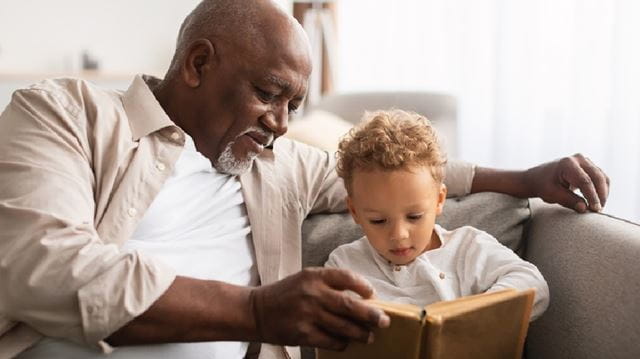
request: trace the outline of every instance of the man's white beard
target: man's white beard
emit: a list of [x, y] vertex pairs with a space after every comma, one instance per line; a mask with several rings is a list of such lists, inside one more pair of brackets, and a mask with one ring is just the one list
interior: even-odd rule
[[229, 143], [219, 157], [217, 163], [216, 170], [223, 173], [234, 175], [240, 175], [250, 170], [254, 159], [260, 154], [255, 152], [248, 152], [246, 158], [242, 159], [239, 159], [234, 156], [232, 149], [233, 145], [238, 138], [249, 132], [258, 132], [267, 137], [270, 144], [274, 139], [273, 134], [269, 133], [262, 129], [257, 127], [250, 127], [237, 136], [234, 140]]
[[237, 159], [233, 154], [232, 149], [232, 145], [236, 142], [234, 141], [228, 144], [218, 159], [216, 169], [220, 172], [233, 175], [240, 175], [246, 172], [251, 168], [253, 161], [258, 154], [259, 153], [249, 152], [246, 158], [242, 159]]

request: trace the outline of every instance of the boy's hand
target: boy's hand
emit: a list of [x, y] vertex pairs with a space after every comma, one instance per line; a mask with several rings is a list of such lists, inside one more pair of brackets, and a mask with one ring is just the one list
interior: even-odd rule
[[372, 341], [372, 330], [376, 327], [388, 327], [390, 319], [383, 311], [369, 306], [344, 290], [350, 290], [365, 298], [372, 297], [373, 290], [366, 280], [352, 272], [346, 270], [329, 268], [308, 268], [277, 282], [252, 289], [251, 300], [259, 341], [283, 345], [303, 345], [335, 350], [344, 349], [350, 340], [356, 340], [366, 343]]

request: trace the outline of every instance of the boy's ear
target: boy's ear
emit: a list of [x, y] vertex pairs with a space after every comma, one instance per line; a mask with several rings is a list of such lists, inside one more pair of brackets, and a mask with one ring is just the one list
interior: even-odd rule
[[437, 204], [436, 211], [436, 215], [438, 215], [442, 214], [447, 194], [447, 189], [446, 184], [442, 183], [439, 190]]
[[356, 211], [352, 201], [351, 198], [352, 197], [347, 196], [346, 198], [347, 206], [352, 217], [355, 223], [360, 224], [360, 222]]

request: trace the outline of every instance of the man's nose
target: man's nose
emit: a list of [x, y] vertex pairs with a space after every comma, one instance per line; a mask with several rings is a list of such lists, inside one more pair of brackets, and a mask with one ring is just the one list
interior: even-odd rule
[[289, 115], [286, 106], [281, 106], [266, 114], [262, 118], [262, 124], [269, 130], [274, 133], [276, 137], [282, 136], [287, 132], [288, 126], [288, 119]]

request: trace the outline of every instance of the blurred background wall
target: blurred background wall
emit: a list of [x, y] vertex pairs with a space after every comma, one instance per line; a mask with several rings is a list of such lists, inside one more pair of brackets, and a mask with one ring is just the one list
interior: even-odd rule
[[[182, 20], [198, 4], [197, 0], [0, 0], [0, 72], [23, 73], [54, 73], [78, 71], [82, 52], [87, 51], [100, 61], [100, 68], [106, 73], [123, 74], [143, 72], [161, 76], [166, 69], [173, 53], [175, 39]], [[290, 9], [289, 0], [278, 0], [285, 8]]]
[[[459, 157], [483, 165], [506, 168], [522, 168], [581, 151], [603, 168], [612, 177], [612, 191], [606, 211], [640, 222], [640, 45], [640, 0], [341, 0], [313, 2], [290, 0], [277, 0], [288, 11], [303, 20], [307, 8], [330, 8], [333, 17], [329, 35], [322, 39], [331, 43], [313, 48], [332, 51], [316, 56], [323, 64], [331, 63], [330, 76], [322, 75], [318, 90], [344, 92], [411, 90], [441, 92], [455, 95], [459, 105]], [[0, 0], [0, 110], [6, 105], [13, 90], [48, 77], [69, 76], [84, 77], [105, 86], [125, 89], [136, 72], [163, 76], [172, 56], [179, 24], [199, 0]], [[98, 71], [82, 71], [83, 53], [97, 63]]]
[[[200, 0], [0, 0], [0, 110], [9, 102], [11, 92], [15, 89], [49, 77], [68, 76], [82, 77], [108, 87], [127, 89], [134, 74], [143, 73], [162, 76], [167, 69], [172, 56], [179, 27], [186, 15], [195, 7]], [[84, 53], [97, 62], [98, 71], [82, 71], [82, 59]], [[287, 11], [291, 12], [291, 0], [277, 0]]]

